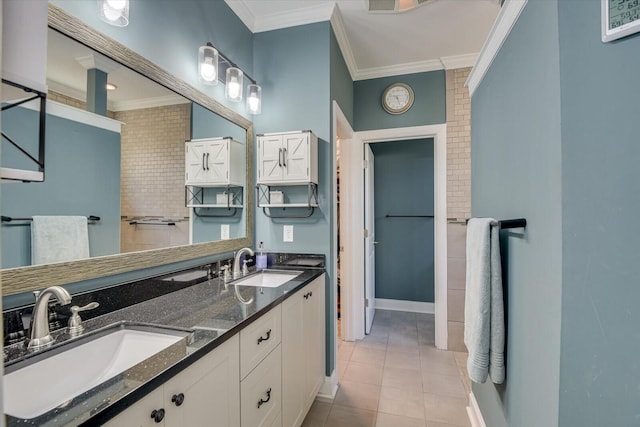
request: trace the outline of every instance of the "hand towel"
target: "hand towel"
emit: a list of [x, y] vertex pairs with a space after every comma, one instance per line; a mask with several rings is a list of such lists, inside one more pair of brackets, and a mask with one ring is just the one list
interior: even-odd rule
[[81, 216], [33, 216], [31, 228], [32, 265], [53, 263], [87, 258], [91, 255], [89, 251], [88, 222], [87, 217]]
[[484, 383], [489, 375], [494, 383], [499, 384], [503, 382], [505, 377], [504, 354], [505, 331], [499, 238], [500, 227], [497, 220], [490, 218], [471, 218], [467, 226], [467, 256], [464, 341], [469, 353], [467, 365], [470, 379], [477, 383]]

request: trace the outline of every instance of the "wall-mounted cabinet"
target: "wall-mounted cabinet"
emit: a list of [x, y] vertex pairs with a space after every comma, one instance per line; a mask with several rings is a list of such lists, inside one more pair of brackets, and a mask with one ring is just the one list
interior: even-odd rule
[[230, 138], [220, 138], [195, 139], [185, 143], [185, 185], [189, 186], [208, 187], [244, 186], [245, 172], [245, 149], [243, 144]]
[[[274, 218], [305, 218], [311, 215], [318, 204], [318, 137], [310, 131], [295, 131], [293, 132], [265, 134], [257, 136], [258, 166], [258, 193], [257, 197], [258, 205], [267, 216]], [[306, 208], [308, 213], [301, 215], [291, 214], [273, 215], [266, 210], [272, 208], [281, 208], [283, 211], [288, 208]], [[301, 192], [285, 189], [292, 186], [307, 186], [305, 197], [295, 201], [291, 201], [286, 193], [294, 193], [301, 194]], [[272, 191], [273, 187], [286, 187], [279, 191]]]

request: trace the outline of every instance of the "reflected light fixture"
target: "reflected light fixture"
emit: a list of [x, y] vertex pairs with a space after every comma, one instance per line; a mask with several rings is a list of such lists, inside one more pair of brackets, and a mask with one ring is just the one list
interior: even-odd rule
[[226, 71], [226, 86], [225, 95], [227, 99], [234, 102], [238, 102], [242, 101], [243, 83], [243, 79], [244, 73], [238, 68], [231, 66]]
[[101, 19], [106, 22], [114, 26], [124, 27], [129, 24], [129, 0], [98, 0], [98, 12]]
[[198, 73], [200, 82], [207, 85], [217, 85], [218, 81], [218, 52], [211, 43], [207, 43], [207, 45], [199, 47]]
[[262, 90], [260, 86], [256, 84], [249, 84], [247, 87], [247, 93], [246, 108], [250, 114], [261, 114], [261, 94]]
[[110, 91], [113, 91], [117, 89], [117, 85], [116, 85], [112, 83], [108, 82], [106, 85], [106, 89]]

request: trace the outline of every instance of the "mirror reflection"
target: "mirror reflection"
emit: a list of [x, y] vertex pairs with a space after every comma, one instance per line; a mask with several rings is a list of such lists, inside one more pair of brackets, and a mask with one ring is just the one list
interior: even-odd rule
[[[246, 233], [245, 194], [243, 190], [246, 167], [246, 134], [244, 129], [133, 71], [50, 29], [48, 36], [47, 83], [49, 87], [46, 124], [45, 183], [2, 183], [1, 215], [22, 220], [2, 222], [2, 269], [32, 265], [32, 217], [42, 215], [69, 216], [97, 216], [100, 220], [87, 222], [89, 253], [91, 257], [243, 237]], [[207, 182], [185, 188], [185, 141], [221, 138], [228, 138], [241, 146], [241, 157], [226, 165], [228, 171], [242, 176], [242, 186]], [[37, 148], [37, 111], [27, 105], [2, 112], [2, 130], [25, 142], [28, 149]], [[2, 141], [2, 167], [29, 168], [20, 152]], [[198, 194], [200, 199], [193, 200], [192, 194]]]

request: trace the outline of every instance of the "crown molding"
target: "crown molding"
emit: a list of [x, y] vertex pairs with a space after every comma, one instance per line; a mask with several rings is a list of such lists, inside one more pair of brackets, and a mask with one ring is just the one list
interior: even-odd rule
[[354, 55], [349, 42], [343, 18], [339, 7], [336, 5], [331, 16], [330, 21], [344, 60], [348, 69], [352, 80], [356, 80], [356, 76], [358, 71]]
[[423, 72], [434, 71], [444, 69], [440, 59], [436, 59], [395, 65], [369, 68], [357, 70], [354, 80], [362, 80], [385, 77]]
[[320, 22], [329, 21], [332, 15], [335, 6], [335, 2], [328, 2], [311, 7], [300, 9], [295, 9], [288, 12], [266, 15], [255, 20], [255, 32], [263, 32], [285, 28], [302, 25], [310, 24]]
[[164, 96], [142, 99], [127, 101], [115, 101], [109, 104], [113, 107], [109, 108], [114, 112], [151, 108], [181, 104], [186, 104], [192, 102], [181, 96], [177, 95], [168, 95]]
[[247, 27], [252, 33], [255, 33], [256, 22], [256, 18], [243, 0], [225, 0], [225, 2]]
[[506, 0], [503, 5], [493, 26], [481, 50], [476, 63], [467, 80], [466, 85], [469, 89], [470, 96], [472, 96], [487, 72], [496, 56], [515, 24], [526, 4], [528, 0]]
[[441, 57], [440, 59], [445, 70], [472, 67], [474, 66], [480, 53], [472, 53], [470, 54], [459, 55], [453, 56]]
[[108, 74], [120, 68], [121, 65], [109, 59], [97, 54], [88, 54], [90, 55], [75, 58], [78, 63], [84, 68], [88, 70], [93, 69], [98, 69]]

